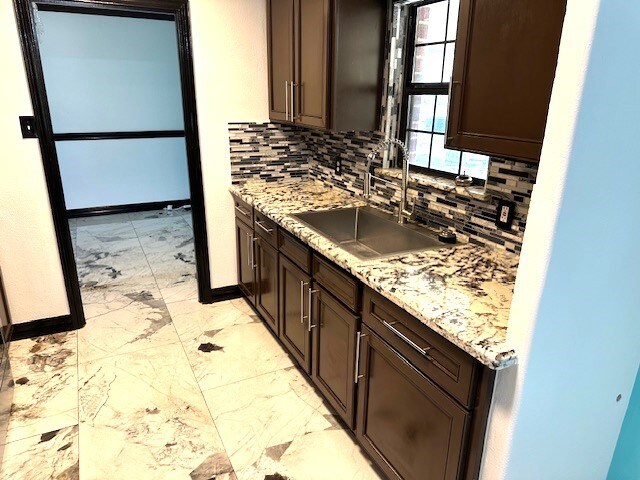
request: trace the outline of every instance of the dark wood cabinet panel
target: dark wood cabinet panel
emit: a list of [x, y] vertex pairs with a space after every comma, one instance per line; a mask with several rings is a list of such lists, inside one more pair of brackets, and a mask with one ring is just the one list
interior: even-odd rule
[[292, 110], [292, 95], [294, 75], [294, 0], [268, 0], [267, 5], [268, 64], [269, 78], [269, 107], [271, 120], [289, 121]]
[[304, 125], [323, 127], [327, 127], [327, 121], [328, 67], [327, 56], [329, 44], [329, 0], [297, 0], [296, 49], [296, 79], [295, 90], [295, 121]]
[[260, 212], [256, 211], [254, 214], [255, 221], [254, 222], [254, 230], [257, 235], [266, 240], [269, 244], [275, 248], [278, 248], [278, 231], [277, 224], [266, 216]]
[[309, 374], [311, 366], [311, 335], [308, 328], [309, 308], [309, 301], [311, 278], [281, 253], [279, 259], [279, 295], [280, 299], [279, 316], [279, 335], [283, 344], [304, 370]]
[[382, 66], [384, 55], [385, 24], [387, 5], [386, 0], [268, 0], [268, 46], [270, 119], [278, 121], [285, 121], [307, 126], [339, 130], [356, 130], [360, 131], [377, 130], [379, 126], [382, 83]]
[[512, 157], [532, 161], [539, 160], [556, 66], [560, 39], [566, 7], [566, 0], [461, 0], [452, 81], [446, 143], [447, 147], [492, 155]]
[[255, 292], [254, 243], [254, 238], [253, 229], [236, 216], [235, 220], [237, 259], [237, 263], [238, 283], [240, 288], [251, 303], [255, 305]]
[[477, 378], [478, 363], [467, 353], [442, 337], [400, 307], [373, 290], [365, 286], [362, 314], [363, 322], [394, 348], [415, 365], [418, 369], [441, 387], [467, 408], [473, 407]]
[[453, 480], [461, 478], [464, 469], [465, 445], [470, 415], [452, 400], [372, 331], [363, 326], [361, 336], [359, 371], [361, 375], [358, 386], [358, 414], [356, 434], [363, 447], [376, 461], [389, 477], [407, 480]]
[[324, 259], [318, 255], [314, 253], [312, 264], [312, 277], [331, 293], [353, 311], [358, 311], [360, 304], [360, 282], [354, 277], [334, 264]]
[[358, 327], [359, 319], [326, 291], [322, 288], [314, 284], [316, 291], [314, 295], [311, 322], [313, 333], [313, 348], [312, 377], [317, 386], [331, 404], [338, 412], [350, 428], [354, 429], [354, 411], [355, 389], [354, 377], [356, 332]]
[[236, 218], [240, 219], [244, 222], [250, 227], [253, 225], [253, 217], [254, 211], [253, 207], [243, 200], [236, 196], [232, 195], [234, 202], [234, 207]]
[[278, 243], [280, 252], [284, 253], [284, 254], [306, 273], [311, 273], [311, 263], [312, 255], [309, 247], [282, 229], [278, 229]]
[[262, 237], [259, 237], [255, 245], [256, 265], [255, 300], [257, 309], [261, 314], [266, 322], [277, 335], [278, 331], [278, 255], [277, 250], [273, 247]]

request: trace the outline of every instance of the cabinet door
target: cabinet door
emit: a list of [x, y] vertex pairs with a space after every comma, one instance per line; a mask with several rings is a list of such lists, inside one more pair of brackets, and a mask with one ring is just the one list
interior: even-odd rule
[[247, 297], [250, 302], [255, 305], [254, 274], [254, 234], [252, 229], [239, 219], [235, 218], [236, 234], [237, 261], [238, 279], [238, 283], [240, 288]]
[[314, 284], [315, 289], [311, 322], [313, 333], [313, 345], [312, 378], [320, 390], [338, 412], [351, 429], [354, 425], [354, 405], [355, 385], [354, 380], [355, 358], [355, 343], [358, 324], [358, 318], [326, 291]]
[[280, 255], [279, 277], [280, 291], [279, 321], [280, 325], [280, 338], [287, 349], [305, 371], [310, 373], [311, 349], [310, 335], [308, 326], [309, 302], [309, 288], [311, 284], [311, 278], [284, 256]]
[[296, 39], [295, 46], [296, 64], [295, 111], [295, 121], [300, 124], [325, 128], [329, 126], [327, 122], [328, 66], [329, 23], [329, 0], [296, 0]]
[[268, 60], [269, 76], [269, 102], [270, 116], [271, 120], [290, 121], [293, 104], [292, 100], [294, 72], [293, 64], [294, 60], [294, 0], [268, 0], [267, 7]]
[[278, 331], [278, 252], [265, 239], [258, 237], [255, 247], [256, 259], [256, 307], [266, 322], [277, 335]]
[[451, 148], [538, 161], [544, 134], [566, 5], [565, 0], [461, 0], [455, 54], [446, 145]]
[[468, 427], [469, 414], [419, 372], [405, 359], [367, 328], [363, 327], [360, 342], [358, 397], [358, 414], [356, 434], [361, 444], [390, 478], [409, 480], [452, 480], [460, 478], [463, 473], [462, 461], [464, 457], [466, 431]]

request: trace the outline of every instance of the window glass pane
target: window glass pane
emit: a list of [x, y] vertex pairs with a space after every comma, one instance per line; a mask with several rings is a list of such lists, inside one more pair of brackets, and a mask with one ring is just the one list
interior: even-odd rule
[[414, 66], [412, 82], [417, 83], [441, 83], [442, 74], [444, 51], [444, 44], [438, 45], [420, 46], [415, 48]]
[[441, 42], [445, 40], [445, 31], [447, 23], [447, 1], [445, 0], [440, 2], [420, 7], [417, 10], [415, 44], [426, 43]]
[[438, 95], [437, 98], [436, 103], [434, 127], [433, 131], [440, 133], [445, 133], [446, 128], [446, 124], [448, 112], [448, 95]]
[[469, 175], [475, 178], [485, 179], [486, 181], [488, 170], [489, 157], [483, 155], [467, 152], [462, 152], [462, 159], [461, 172]]
[[446, 83], [450, 82], [452, 74], [453, 66], [454, 56], [455, 42], [446, 43], [444, 61], [444, 66], [442, 78], [442, 82]]
[[431, 161], [430, 168], [439, 170], [450, 173], [457, 174], [459, 170], [460, 158], [460, 152], [452, 150], [445, 149], [444, 144], [444, 135], [433, 134], [433, 140], [431, 152]]
[[432, 135], [430, 134], [418, 132], [412, 132], [407, 132], [408, 136], [409, 163], [415, 165], [427, 168], [429, 167], [429, 159], [431, 139]]
[[456, 40], [457, 25], [459, 8], [459, 0], [450, 0], [449, 13], [446, 40]]
[[415, 130], [433, 131], [434, 112], [436, 96], [434, 95], [418, 95], [409, 97], [409, 114], [408, 129]]

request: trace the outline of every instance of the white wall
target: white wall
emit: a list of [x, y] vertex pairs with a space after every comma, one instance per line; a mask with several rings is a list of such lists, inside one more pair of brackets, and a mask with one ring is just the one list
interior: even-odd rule
[[[54, 133], [183, 130], [183, 112], [175, 22], [169, 21], [44, 11], [36, 13], [38, 39]], [[56, 144], [67, 208], [73, 209], [187, 199], [190, 195], [184, 138], [92, 141], [61, 141]]]
[[12, 319], [16, 323], [68, 314], [69, 312], [42, 165], [37, 139], [22, 140], [18, 119], [18, 115], [32, 115], [32, 110], [13, 10], [13, 1], [0, 1], [0, 63], [2, 70], [0, 77], [0, 266], [3, 272]]
[[538, 178], [531, 203], [510, 318], [509, 337], [519, 353], [519, 366], [500, 373], [497, 383], [482, 477], [487, 480], [506, 479], [585, 480], [605, 479], [640, 361], [640, 251], [640, 229], [637, 190], [633, 183], [640, 141], [638, 134], [640, 97], [635, 80], [640, 74], [640, 62], [635, 61], [640, 40], [640, 4], [623, 0], [569, 0]]
[[227, 189], [231, 182], [228, 134], [228, 122], [241, 121], [266, 121], [268, 117], [266, 27], [266, 0], [192, 0], [190, 4], [193, 39], [200, 138], [211, 265], [211, 279], [213, 288], [236, 284], [235, 243], [233, 203]]
[[[268, 118], [266, 44], [266, 0], [190, 0], [201, 149], [209, 241], [212, 284], [214, 288], [237, 283], [235, 265], [235, 252], [232, 205], [227, 189], [231, 182], [227, 122], [234, 121], [264, 121]], [[15, 322], [21, 322], [69, 313], [68, 308], [37, 140], [22, 140], [17, 117], [32, 113], [15, 20], [11, 2], [3, 1], [0, 5], [0, 60], [4, 70], [0, 80], [0, 259], [6, 281], [11, 311]]]

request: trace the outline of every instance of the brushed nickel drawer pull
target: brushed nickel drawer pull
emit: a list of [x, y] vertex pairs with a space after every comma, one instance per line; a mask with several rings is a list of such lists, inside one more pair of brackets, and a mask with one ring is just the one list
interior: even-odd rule
[[288, 99], [289, 93], [289, 83], [287, 79], [285, 82], [285, 120], [289, 121], [289, 97]]
[[431, 359], [427, 352], [433, 348], [430, 346], [423, 348], [419, 346], [398, 330], [392, 324], [388, 322], [383, 320], [383, 324], [393, 333], [404, 341], [417, 351], [429, 359]]
[[241, 214], [246, 217], [250, 216], [250, 213], [247, 211], [241, 208], [240, 206], [236, 205], [235, 204], [235, 209]]
[[354, 382], [357, 385], [359, 380], [365, 376], [360, 374], [359, 373], [360, 354], [361, 350], [361, 339], [367, 336], [367, 334], [362, 334], [361, 332], [357, 332], [356, 351], [356, 361], [355, 365]]
[[319, 292], [319, 290], [313, 290], [311, 286], [308, 289], [309, 294], [308, 301], [308, 332], [311, 332], [312, 328], [314, 328], [318, 325], [312, 325], [312, 295]]
[[253, 270], [257, 268], [257, 264], [255, 262], [255, 248], [253, 244], [260, 241], [259, 237], [254, 237], [252, 233], [251, 237], [250, 248], [251, 253], [251, 257], [250, 266], [251, 264]]
[[304, 290], [307, 285], [308, 287], [308, 283], [307, 283], [302, 280], [300, 282], [300, 310], [301, 308], [300, 315], [300, 323], [303, 324], [305, 319], [308, 317], [304, 314]]
[[255, 223], [264, 231], [269, 234], [273, 233], [274, 229], [270, 229], [265, 227], [261, 221], [256, 221]]

